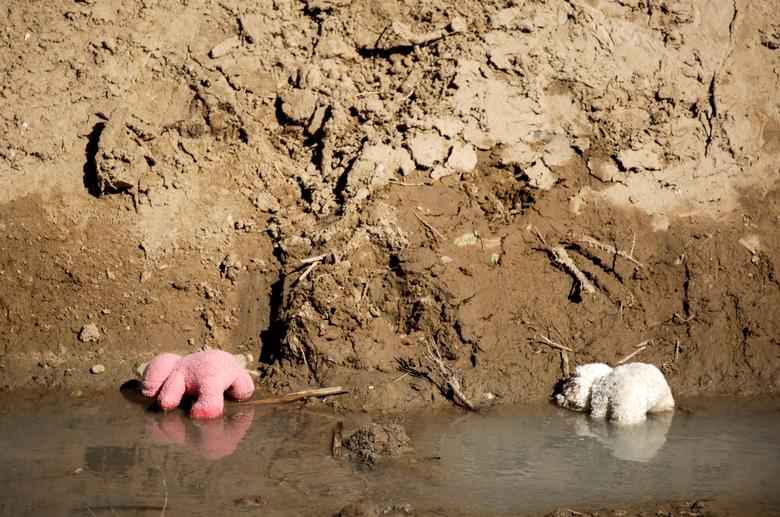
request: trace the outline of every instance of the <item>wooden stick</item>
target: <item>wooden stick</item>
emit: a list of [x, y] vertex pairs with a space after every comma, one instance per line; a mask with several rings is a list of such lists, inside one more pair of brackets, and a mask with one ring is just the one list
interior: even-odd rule
[[558, 343], [551, 340], [543, 335], [539, 334], [537, 339], [535, 335], [533, 340], [537, 342], [541, 342], [546, 344], [554, 348], [569, 352], [576, 353], [576, 351], [570, 348]]
[[271, 396], [261, 399], [245, 401], [240, 404], [244, 405], [261, 405], [287, 403], [301, 400], [312, 397], [323, 397], [348, 393], [350, 391], [339, 386], [333, 387], [306, 390], [280, 395]]

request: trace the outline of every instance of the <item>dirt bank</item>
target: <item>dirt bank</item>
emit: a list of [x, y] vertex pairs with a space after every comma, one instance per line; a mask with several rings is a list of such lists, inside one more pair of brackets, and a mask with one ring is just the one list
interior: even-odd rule
[[[424, 2], [341, 0], [209, 2], [81, 0], [38, 3], [11, 0], [2, 10], [0, 133], [0, 389], [110, 389], [131, 377], [135, 366], [162, 351], [190, 352], [213, 346], [258, 357], [259, 385], [270, 392], [339, 384], [355, 390], [339, 402], [351, 408], [404, 409], [432, 404], [516, 402], [545, 398], [566, 367], [561, 350], [543, 342], [544, 337], [566, 347], [569, 367], [593, 360], [614, 362], [630, 354], [663, 368], [675, 394], [777, 394], [780, 389], [780, 278], [780, 195], [779, 2], [628, 1]], [[583, 275], [580, 281], [562, 262], [561, 250]], [[441, 375], [458, 383], [459, 397]]]

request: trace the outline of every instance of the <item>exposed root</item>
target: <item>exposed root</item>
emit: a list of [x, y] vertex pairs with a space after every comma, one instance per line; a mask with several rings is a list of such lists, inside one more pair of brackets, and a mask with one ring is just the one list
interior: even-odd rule
[[549, 249], [555, 260], [555, 262], [562, 266], [577, 280], [580, 290], [588, 294], [592, 294], [596, 292], [594, 285], [590, 282], [584, 274], [574, 263], [566, 251], [562, 246], [550, 247]]
[[[447, 385], [451, 394], [451, 400], [455, 403], [472, 411], [476, 410], [474, 405], [462, 392], [458, 373], [448, 366], [444, 361], [439, 348], [432, 340], [430, 344], [426, 344], [425, 355], [432, 369], [436, 371], [442, 379], [443, 383]], [[445, 394], [448, 390], [443, 389], [443, 385], [439, 387]]]
[[538, 229], [534, 228], [537, 235], [544, 245], [549, 254], [552, 256], [556, 264], [563, 266], [576, 280], [580, 291], [588, 294], [592, 294], [596, 292], [596, 288], [584, 274], [576, 265], [566, 251], [563, 246], [550, 246], [541, 234]]

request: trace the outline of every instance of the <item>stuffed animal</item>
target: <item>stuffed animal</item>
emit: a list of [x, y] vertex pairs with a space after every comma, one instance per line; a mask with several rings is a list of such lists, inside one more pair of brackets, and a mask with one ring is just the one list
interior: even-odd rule
[[571, 377], [562, 384], [560, 392], [553, 395], [557, 404], [566, 408], [581, 411], [589, 411], [592, 417], [598, 419], [607, 419], [622, 424], [635, 424], [645, 420], [647, 414], [672, 410], [674, 406], [674, 401], [669, 387], [662, 373], [653, 365], [642, 363], [631, 363], [612, 368], [600, 362], [577, 367]]
[[188, 355], [183, 357], [172, 353], [160, 354], [150, 361], [143, 372], [142, 395], [151, 398], [156, 398], [160, 407], [166, 411], [176, 408], [180, 403], [185, 393], [197, 398], [189, 413], [191, 417], [197, 419], [215, 418], [222, 415], [224, 406], [224, 394], [235, 400], [247, 400], [254, 392], [254, 384], [250, 375], [238, 362], [232, 354], [218, 350], [209, 350]]

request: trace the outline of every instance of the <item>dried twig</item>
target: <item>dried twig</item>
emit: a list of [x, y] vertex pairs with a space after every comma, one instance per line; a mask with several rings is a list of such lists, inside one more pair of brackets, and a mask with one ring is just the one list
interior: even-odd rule
[[158, 466], [157, 468], [160, 473], [164, 490], [164, 498], [163, 505], [161, 510], [160, 517], [164, 517], [166, 510], [168, 502], [168, 494], [167, 483], [164, 475], [162, 469]]
[[461, 384], [457, 373], [445, 363], [438, 346], [431, 340], [430, 344], [426, 344], [425, 354], [431, 366], [439, 375], [444, 383], [449, 387], [452, 394], [452, 399], [455, 403], [473, 411], [477, 410], [474, 405], [461, 391]]
[[642, 269], [645, 266], [633, 257], [633, 251], [635, 243], [635, 234], [634, 237], [634, 243], [632, 246], [631, 252], [627, 253], [624, 251], [618, 249], [611, 245], [603, 243], [590, 236], [582, 235], [578, 235], [575, 239], [586, 244], [591, 247], [603, 250], [615, 256], [619, 256], [633, 263]]
[[571, 373], [570, 369], [570, 365], [567, 350], [560, 350], [560, 354], [562, 367], [562, 372], [564, 377], [566, 378], [570, 377]]
[[296, 284], [302, 282], [320, 263], [320, 261], [315, 261], [317, 262], [312, 262], [301, 275], [294, 283]]
[[342, 445], [343, 423], [340, 421], [338, 421], [333, 431], [331, 449], [331, 453], [333, 458], [341, 457], [342, 453]]
[[642, 342], [636, 345], [635, 346], [636, 350], [626, 356], [617, 362], [616, 364], [622, 364], [626, 362], [641, 352], [645, 349], [652, 345], [652, 340], [650, 339]]
[[403, 186], [427, 186], [428, 184], [420, 182], [405, 182], [397, 180], [393, 178], [390, 178], [389, 181], [391, 183]]
[[532, 339], [537, 342], [545, 343], [549, 346], [565, 351], [575, 353], [576, 351], [570, 348], [558, 343], [551, 340], [547, 337], [538, 333], [538, 339], [536, 335]]
[[414, 211], [411, 213], [413, 213], [420, 223], [433, 233], [435, 239], [438, 240], [442, 240], [442, 241], [446, 240], [441, 232], [424, 220]]
[[348, 393], [350, 391], [339, 386], [337, 387], [332, 387], [299, 391], [282, 395], [272, 396], [261, 399], [245, 401], [240, 404], [244, 405], [260, 405], [286, 403], [297, 401], [312, 397], [323, 397]]
[[676, 341], [675, 343], [674, 356], [674, 362], [676, 363], [677, 360], [679, 356], [681, 350], [681, 346], [680, 341], [678, 337], [675, 338]]
[[314, 263], [323, 261], [326, 258], [327, 254], [322, 254], [320, 255], [311, 257], [303, 259], [300, 262], [302, 265]]

